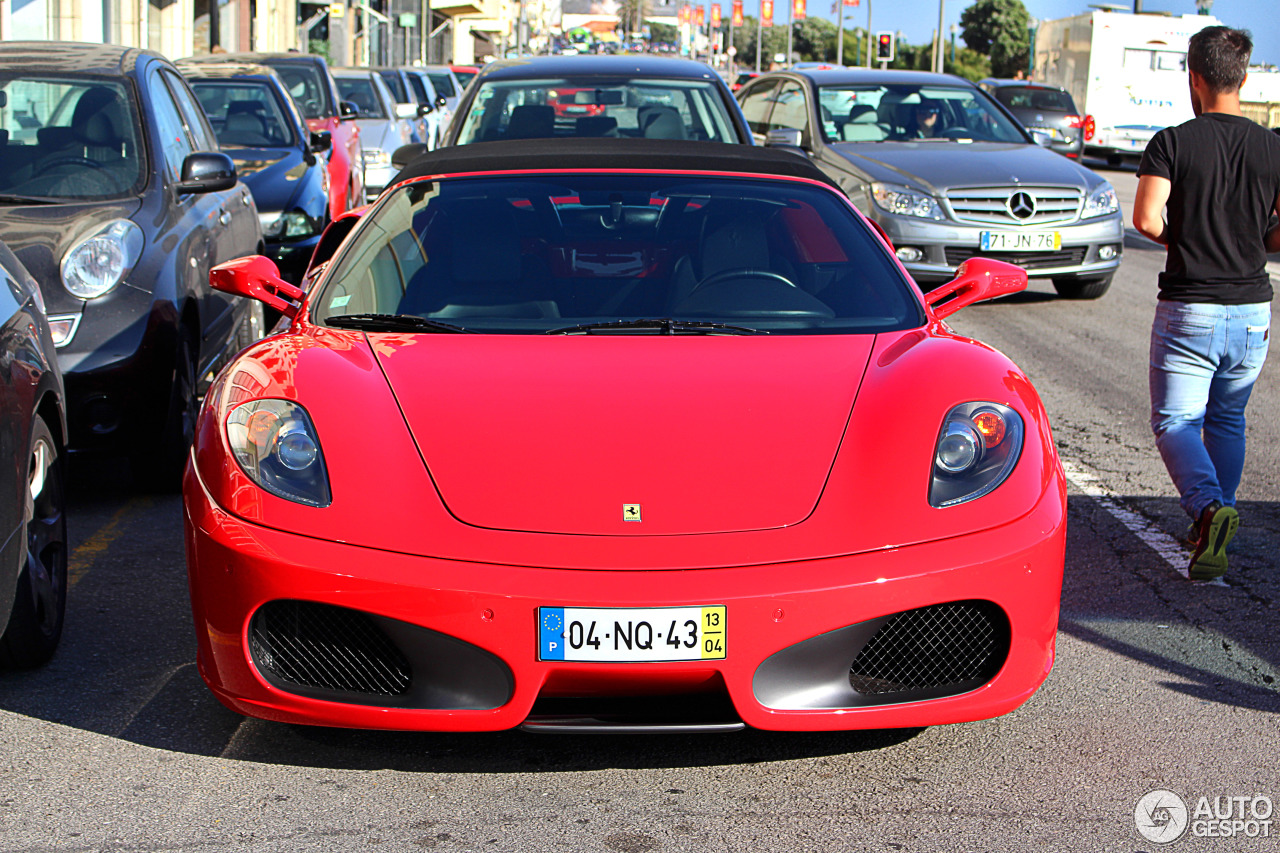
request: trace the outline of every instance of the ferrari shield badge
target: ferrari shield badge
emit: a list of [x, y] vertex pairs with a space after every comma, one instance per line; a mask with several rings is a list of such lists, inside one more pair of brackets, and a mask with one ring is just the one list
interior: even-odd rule
[[637, 503], [628, 503], [623, 505], [623, 517], [624, 521], [633, 522], [641, 522], [641, 505]]

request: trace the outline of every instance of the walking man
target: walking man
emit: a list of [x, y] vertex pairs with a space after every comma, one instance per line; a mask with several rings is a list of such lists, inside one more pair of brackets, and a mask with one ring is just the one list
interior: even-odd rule
[[1133, 222], [1138, 231], [1169, 248], [1165, 270], [1159, 277], [1159, 299], [1151, 336], [1150, 367], [1151, 422], [1158, 448], [1193, 525], [1194, 550], [1189, 569], [1191, 579], [1212, 579], [1227, 572], [1226, 546], [1240, 524], [1235, 505], [1245, 454], [1245, 408], [1268, 351], [1272, 289], [1266, 269], [1267, 252], [1280, 251], [1280, 228], [1269, 228], [1271, 212], [1280, 212], [1280, 137], [1242, 116], [1239, 96], [1253, 46], [1249, 32], [1215, 25], [1191, 36], [1187, 59], [1194, 120], [1160, 131], [1147, 147], [1139, 167]]

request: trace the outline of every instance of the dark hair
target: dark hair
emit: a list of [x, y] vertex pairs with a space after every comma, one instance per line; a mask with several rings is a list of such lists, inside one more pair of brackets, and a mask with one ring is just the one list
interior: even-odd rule
[[1236, 91], [1243, 85], [1253, 45], [1250, 32], [1222, 26], [1206, 27], [1191, 37], [1187, 57], [1188, 68], [1197, 74], [1215, 91], [1221, 93]]

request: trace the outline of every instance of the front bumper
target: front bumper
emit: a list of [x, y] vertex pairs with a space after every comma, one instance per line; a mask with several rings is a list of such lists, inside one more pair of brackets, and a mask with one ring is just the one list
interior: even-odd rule
[[[954, 539], [824, 560], [691, 571], [583, 571], [458, 562], [372, 550], [269, 529], [239, 520], [214, 504], [191, 464], [184, 485], [186, 542], [200, 674], [220, 700], [238, 713], [284, 722], [375, 729], [476, 731], [509, 729], [527, 723], [546, 701], [633, 701], [666, 696], [676, 705], [713, 694], [725, 699], [743, 724], [769, 730], [836, 730], [930, 725], [990, 718], [1009, 712], [1027, 700], [1048, 675], [1053, 661], [1065, 545], [1065, 494], [1059, 477], [1030, 512], [1012, 524]], [[1007, 645], [996, 670], [963, 694], [904, 701], [832, 701], [831, 695], [849, 695], [848, 662], [855, 653], [840, 646], [853, 626], [908, 609], [975, 600], [1007, 617]], [[418, 685], [400, 698], [350, 697], [291, 687], [264, 675], [251, 648], [254, 619], [264, 605], [288, 601], [340, 607], [360, 612], [383, 626], [414, 667], [414, 678], [441, 683]], [[725, 659], [672, 663], [580, 663], [538, 660], [538, 607], [646, 607], [723, 604], [728, 628]], [[823, 673], [835, 672], [843, 685], [822, 684]]]
[[[885, 230], [895, 249], [916, 248], [923, 254], [917, 261], [903, 261], [904, 266], [917, 282], [939, 283], [953, 278], [957, 267], [969, 257], [984, 256], [1007, 261], [1023, 267], [1032, 276], [1091, 279], [1112, 275], [1119, 267], [1122, 259], [1124, 228], [1120, 215], [1104, 216], [1076, 224], [1018, 227], [961, 223], [949, 220], [941, 222], [888, 214], [875, 208], [873, 217]], [[1021, 231], [1058, 231], [1061, 235], [1061, 250], [1054, 252], [981, 252], [981, 234], [985, 231]], [[1114, 257], [1104, 260], [1099, 256], [1104, 247], [1110, 247]]]

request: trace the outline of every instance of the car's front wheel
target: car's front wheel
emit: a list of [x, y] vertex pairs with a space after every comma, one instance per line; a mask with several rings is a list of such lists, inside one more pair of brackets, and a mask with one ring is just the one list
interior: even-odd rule
[[59, 642], [63, 628], [67, 588], [67, 534], [65, 512], [64, 460], [58, 445], [44, 419], [36, 416], [26, 470], [26, 507], [23, 530], [26, 546], [21, 552], [24, 563], [20, 569], [14, 603], [7, 627], [0, 641], [0, 668], [29, 668], [43, 664], [52, 656]]
[[1113, 275], [1107, 275], [1100, 278], [1053, 278], [1053, 285], [1060, 297], [1067, 299], [1097, 299], [1107, 292], [1112, 282]]

